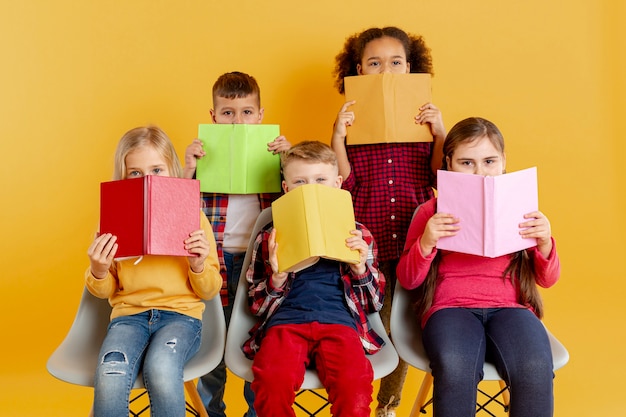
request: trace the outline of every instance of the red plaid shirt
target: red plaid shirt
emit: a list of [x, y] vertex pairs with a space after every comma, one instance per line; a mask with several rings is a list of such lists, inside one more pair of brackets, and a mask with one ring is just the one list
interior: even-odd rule
[[[355, 324], [364, 349], [367, 353], [372, 354], [378, 352], [385, 342], [372, 328], [367, 319], [367, 314], [378, 311], [382, 308], [384, 295], [385, 279], [378, 269], [377, 252], [376, 244], [370, 232], [362, 225], [357, 223], [356, 228], [362, 231], [364, 240], [369, 246], [369, 251], [366, 263], [367, 269], [365, 273], [361, 275], [355, 276], [347, 264], [340, 264], [346, 304], [355, 320]], [[248, 358], [253, 358], [260, 346], [269, 319], [280, 306], [283, 300], [287, 297], [296, 274], [290, 272], [283, 288], [272, 288], [271, 283], [272, 270], [269, 261], [268, 239], [273, 227], [271, 222], [257, 235], [249, 267], [247, 273], [247, 279], [249, 284], [248, 301], [252, 313], [260, 318], [259, 322], [250, 330], [251, 337], [242, 345], [242, 350]]]
[[343, 187], [352, 194], [356, 220], [366, 226], [372, 233], [378, 245], [380, 254], [379, 258], [381, 262], [399, 259], [404, 247], [406, 236], [412, 216], [417, 206], [434, 197], [435, 178], [430, 166], [432, 143], [383, 143], [379, 144], [345, 146], [351, 166], [351, 174], [344, 180]]
[[[215, 236], [216, 246], [220, 267], [220, 273], [223, 280], [220, 294], [223, 306], [228, 305], [227, 278], [223, 248], [227, 209], [228, 205], [228, 194], [208, 193], [201, 193], [201, 208], [211, 224]], [[266, 208], [271, 206], [271, 203], [281, 195], [280, 193], [275, 193], [271, 194], [258, 194], [261, 211]]]

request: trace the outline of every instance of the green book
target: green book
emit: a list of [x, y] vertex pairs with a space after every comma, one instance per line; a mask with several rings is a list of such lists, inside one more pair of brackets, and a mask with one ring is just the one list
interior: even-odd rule
[[247, 124], [199, 124], [198, 137], [202, 142], [206, 155], [197, 161], [196, 179], [200, 180], [200, 191], [205, 192], [232, 194], [249, 194], [281, 192], [280, 157], [267, 151], [267, 144], [280, 135], [279, 125]]

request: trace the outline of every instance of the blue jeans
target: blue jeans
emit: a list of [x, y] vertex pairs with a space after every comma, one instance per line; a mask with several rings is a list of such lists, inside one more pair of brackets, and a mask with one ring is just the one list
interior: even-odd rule
[[178, 313], [155, 309], [134, 315], [118, 317], [111, 321], [104, 341], [100, 350], [94, 385], [94, 417], [117, 417], [129, 415], [129, 394], [141, 367], [144, 383], [150, 397], [151, 417], [185, 417], [185, 398], [183, 378], [183, 369], [185, 364], [198, 350], [200, 346], [202, 324], [200, 320]]
[[510, 417], [548, 417], [553, 415], [553, 366], [551, 350], [546, 331], [537, 317], [529, 310], [520, 308], [478, 309], [448, 308], [436, 312], [427, 320], [423, 334], [424, 347], [429, 357], [434, 380], [433, 396], [434, 402], [434, 413], [435, 417], [460, 416], [476, 416], [476, 389], [483, 376], [483, 365], [486, 360], [494, 364], [500, 374], [510, 387], [511, 396]]
[[[214, 417], [226, 417], [225, 413], [226, 405], [223, 400], [227, 375], [226, 367], [223, 359], [220, 364], [211, 372], [201, 377], [198, 382], [197, 388], [209, 416]], [[227, 274], [228, 306], [224, 306], [224, 315], [228, 327], [232, 313], [232, 309], [244, 259], [245, 253], [235, 254], [224, 252], [224, 258]], [[244, 398], [248, 406], [248, 410], [243, 417], [256, 417], [257, 415], [253, 407], [254, 399], [254, 394], [250, 386], [250, 382], [245, 381], [244, 386]]]

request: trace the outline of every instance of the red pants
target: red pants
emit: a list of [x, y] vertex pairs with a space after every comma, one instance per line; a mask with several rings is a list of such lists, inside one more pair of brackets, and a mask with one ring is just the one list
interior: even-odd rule
[[313, 363], [321, 381], [327, 392], [333, 416], [350, 417], [369, 417], [372, 398], [373, 370], [355, 330], [343, 325], [314, 323], [274, 326], [269, 329], [253, 362], [254, 379], [251, 386], [255, 394], [254, 407], [259, 417], [296, 416], [292, 406], [295, 400], [295, 393], [302, 385], [306, 368]]

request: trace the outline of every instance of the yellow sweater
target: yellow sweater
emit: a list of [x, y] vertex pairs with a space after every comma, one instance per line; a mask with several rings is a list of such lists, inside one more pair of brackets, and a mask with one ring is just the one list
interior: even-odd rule
[[95, 279], [89, 267], [86, 272], [86, 286], [93, 295], [100, 298], [108, 298], [112, 308], [111, 318], [136, 314], [153, 309], [173, 311], [193, 317], [201, 320], [205, 305], [200, 299], [210, 299], [219, 293], [222, 283], [213, 231], [205, 215], [201, 212], [201, 226], [204, 230], [210, 245], [210, 253], [205, 262], [203, 273], [196, 274], [191, 270], [186, 257], [145, 255], [138, 265], [133, 265], [137, 258], [114, 261], [107, 276], [102, 279]]

